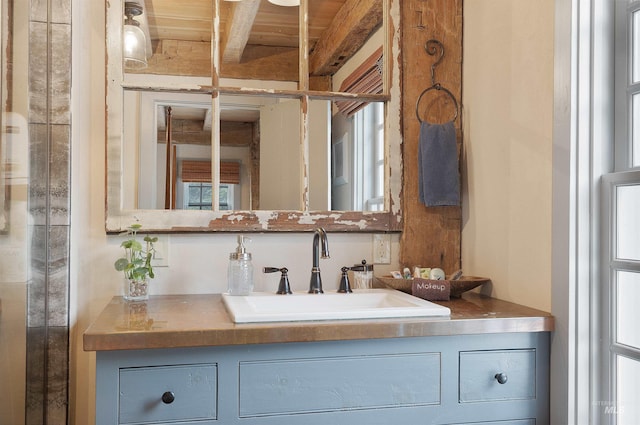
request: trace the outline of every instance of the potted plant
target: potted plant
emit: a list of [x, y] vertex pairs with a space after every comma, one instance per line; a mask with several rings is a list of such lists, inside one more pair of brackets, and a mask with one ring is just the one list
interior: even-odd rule
[[125, 255], [117, 260], [114, 265], [116, 270], [124, 272], [124, 299], [130, 301], [142, 301], [148, 299], [148, 279], [155, 278], [151, 261], [153, 257], [154, 249], [153, 243], [157, 242], [158, 238], [145, 235], [142, 244], [138, 239], [138, 232], [142, 224], [134, 223], [127, 230], [121, 234], [130, 237], [121, 243], [121, 247], [125, 250]]

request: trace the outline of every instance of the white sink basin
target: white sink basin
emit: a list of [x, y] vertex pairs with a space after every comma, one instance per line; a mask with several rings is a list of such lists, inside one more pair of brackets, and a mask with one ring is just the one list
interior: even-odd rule
[[234, 296], [223, 294], [223, 302], [235, 323], [328, 320], [383, 318], [429, 317], [434, 316], [450, 316], [449, 308], [391, 289], [369, 289], [367, 290], [356, 290], [351, 294], [335, 293], [314, 294], [302, 293], [295, 293], [291, 295], [283, 295], [261, 292], [255, 292], [247, 296]]

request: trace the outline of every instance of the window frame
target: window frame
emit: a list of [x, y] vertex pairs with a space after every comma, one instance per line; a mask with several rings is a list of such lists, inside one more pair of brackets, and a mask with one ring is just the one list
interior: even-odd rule
[[552, 160], [553, 164], [552, 253], [552, 283], [551, 287], [552, 309], [556, 324], [551, 351], [550, 423], [604, 423], [599, 403], [606, 399], [608, 371], [601, 367], [607, 351], [603, 341], [603, 333], [606, 329], [603, 297], [607, 295], [603, 283], [606, 275], [603, 271], [604, 243], [604, 216], [607, 211], [601, 196], [602, 176], [613, 171], [615, 110], [613, 100], [615, 76], [613, 71], [614, 57], [614, 2], [606, 0], [555, 1], [554, 16], [554, 119]]
[[[598, 396], [592, 403], [595, 409], [593, 414], [599, 423], [613, 425], [618, 423], [619, 413], [624, 412], [618, 396], [618, 359], [622, 357], [640, 362], [640, 348], [630, 347], [617, 341], [618, 331], [618, 272], [631, 272], [640, 273], [640, 261], [617, 258], [617, 188], [630, 185], [640, 185], [640, 164], [634, 165], [633, 159], [634, 151], [633, 140], [634, 126], [633, 95], [640, 95], [640, 81], [633, 82], [633, 13], [640, 13], [640, 1], [616, 1], [613, 20], [613, 51], [612, 62], [615, 68], [612, 100], [615, 112], [612, 143], [613, 159], [613, 168], [602, 176], [601, 250], [600, 257], [601, 301], [601, 318], [603, 322], [600, 332], [602, 343], [597, 354], [593, 357], [599, 360], [599, 377], [602, 389]], [[640, 114], [638, 118], [636, 131], [640, 131]]]
[[[354, 209], [370, 212], [381, 211], [381, 209], [371, 209], [372, 204], [384, 208], [384, 186], [380, 192], [378, 182], [381, 177], [384, 181], [385, 163], [385, 151], [384, 146], [385, 140], [384, 117], [385, 105], [378, 102], [371, 102], [356, 112], [349, 118], [349, 134], [352, 134], [352, 172], [351, 181], [355, 182], [352, 193], [352, 205]], [[365, 183], [364, 179], [355, 178], [355, 174], [367, 174], [370, 178]]]

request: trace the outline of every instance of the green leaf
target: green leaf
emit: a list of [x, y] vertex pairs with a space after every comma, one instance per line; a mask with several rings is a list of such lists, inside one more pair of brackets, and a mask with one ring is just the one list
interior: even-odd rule
[[142, 245], [139, 241], [135, 240], [130, 240], [130, 242], [131, 242], [129, 247], [132, 251], [137, 252], [143, 251], [142, 250]]
[[116, 270], [119, 271], [124, 271], [126, 268], [128, 264], [128, 260], [125, 258], [119, 258], [114, 264]]
[[145, 267], [136, 267], [138, 268], [134, 269], [133, 273], [137, 275], [142, 276], [142, 277], [147, 274], [147, 268]]

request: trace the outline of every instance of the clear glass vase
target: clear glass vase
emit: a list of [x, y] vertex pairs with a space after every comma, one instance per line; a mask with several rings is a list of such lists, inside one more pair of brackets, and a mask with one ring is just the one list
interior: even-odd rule
[[154, 320], [148, 316], [147, 303], [143, 301], [138, 302], [128, 302], [126, 305], [128, 314], [127, 314], [125, 323], [127, 329], [132, 330], [148, 330], [152, 327]]
[[144, 301], [148, 300], [149, 296], [148, 287], [148, 282], [147, 278], [138, 280], [125, 278], [124, 281], [124, 285], [123, 298], [128, 301]]

